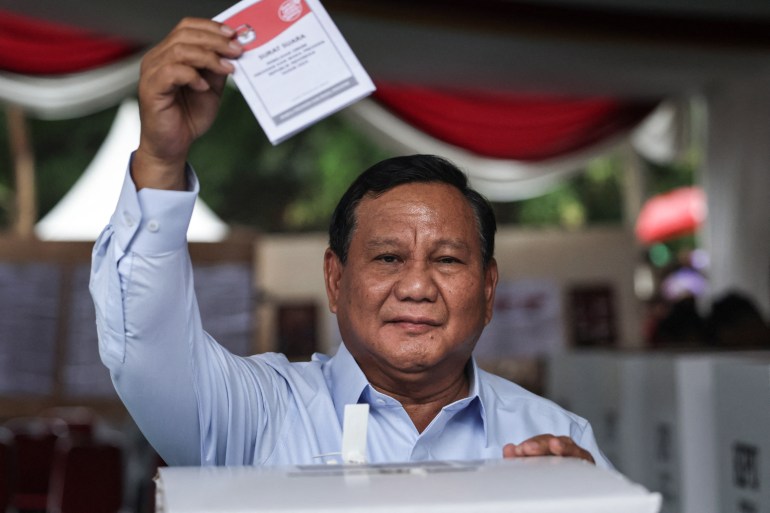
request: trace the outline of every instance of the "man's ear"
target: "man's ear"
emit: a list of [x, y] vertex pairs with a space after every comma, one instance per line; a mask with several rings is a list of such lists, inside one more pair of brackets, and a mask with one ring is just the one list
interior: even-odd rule
[[496, 288], [498, 281], [498, 269], [496, 261], [493, 257], [488, 264], [485, 273], [485, 285], [484, 289], [485, 297], [485, 325], [489, 323], [493, 317], [495, 294]]
[[340, 286], [340, 281], [342, 277], [342, 271], [343, 265], [336, 253], [327, 247], [324, 257], [324, 279], [326, 288], [329, 310], [336, 315]]

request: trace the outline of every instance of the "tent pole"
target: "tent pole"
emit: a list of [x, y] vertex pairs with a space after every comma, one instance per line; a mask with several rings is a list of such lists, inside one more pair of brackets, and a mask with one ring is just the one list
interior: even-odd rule
[[633, 231], [634, 225], [643, 205], [647, 191], [646, 174], [644, 168], [644, 164], [641, 158], [634, 148], [632, 144], [626, 143], [623, 147], [624, 172], [623, 179], [623, 192], [624, 210], [623, 217], [624, 225]]
[[22, 108], [14, 105], [9, 105], [6, 110], [11, 154], [14, 168], [15, 184], [15, 211], [13, 217], [13, 233], [22, 238], [32, 238], [34, 234], [34, 228], [37, 217], [36, 189], [34, 155], [30, 142], [29, 131], [26, 117]]

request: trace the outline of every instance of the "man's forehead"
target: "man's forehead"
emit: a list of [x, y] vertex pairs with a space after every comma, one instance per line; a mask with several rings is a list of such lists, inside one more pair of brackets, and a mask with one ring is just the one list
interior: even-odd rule
[[408, 224], [423, 224], [422, 228], [429, 226], [442, 231], [453, 232], [474, 229], [475, 216], [469, 203], [459, 191], [448, 186], [427, 188], [408, 188], [401, 186], [376, 197], [368, 197], [362, 200], [355, 212], [356, 222], [367, 229], [388, 232], [400, 224], [402, 229]]
[[373, 249], [407, 244], [419, 239], [430, 240], [431, 245], [457, 249], [472, 249], [479, 245], [477, 221], [471, 206], [463, 194], [453, 186], [439, 182], [402, 184], [376, 196], [366, 196], [356, 210], [356, 225], [351, 236], [366, 248]]
[[[365, 248], [371, 250], [380, 250], [398, 247], [413, 239], [409, 235], [404, 233], [393, 236], [379, 236], [372, 234], [362, 241]], [[459, 250], [466, 250], [471, 248], [473, 238], [469, 241], [463, 238], [455, 237], [439, 237], [431, 241], [432, 245], [436, 247]]]
[[402, 184], [380, 193], [369, 192], [362, 197], [355, 210], [358, 215], [361, 210], [380, 210], [423, 208], [438, 211], [448, 211], [454, 213], [472, 213], [471, 205], [465, 196], [454, 186], [441, 182], [411, 182], [413, 183]]

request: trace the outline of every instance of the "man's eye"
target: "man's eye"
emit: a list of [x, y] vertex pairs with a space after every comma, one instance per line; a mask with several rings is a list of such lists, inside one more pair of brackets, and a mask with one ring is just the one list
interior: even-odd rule
[[398, 260], [396, 256], [392, 255], [386, 255], [388, 254], [384, 255], [377, 256], [377, 260], [381, 261], [385, 263], [394, 263]]
[[438, 259], [439, 263], [444, 264], [450, 264], [457, 263], [460, 261], [454, 257], [446, 256]]

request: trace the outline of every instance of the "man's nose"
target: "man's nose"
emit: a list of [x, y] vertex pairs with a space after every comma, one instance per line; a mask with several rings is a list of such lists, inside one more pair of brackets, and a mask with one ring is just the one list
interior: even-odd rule
[[404, 301], [408, 300], [415, 301], [427, 301], [431, 302], [436, 300], [438, 291], [430, 264], [425, 262], [413, 262], [408, 263], [404, 267], [394, 289], [397, 299]]

